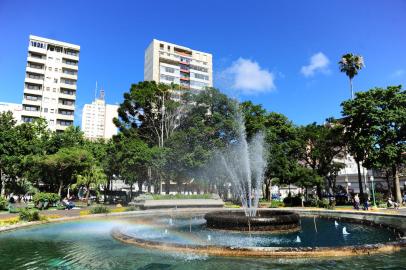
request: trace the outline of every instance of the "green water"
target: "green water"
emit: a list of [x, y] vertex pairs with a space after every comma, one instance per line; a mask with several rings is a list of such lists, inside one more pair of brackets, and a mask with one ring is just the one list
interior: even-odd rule
[[[406, 251], [390, 254], [341, 258], [305, 259], [246, 258], [228, 258], [205, 256], [190, 254], [181, 254], [148, 250], [124, 244], [112, 239], [110, 232], [112, 228], [119, 227], [125, 228], [130, 231], [137, 225], [136, 219], [118, 218], [105, 220], [88, 220], [44, 225], [0, 234], [0, 269], [197, 269], [322, 269], [406, 269]], [[329, 243], [335, 243], [331, 239], [337, 238], [335, 242], [339, 245], [341, 241], [354, 241], [361, 232], [362, 227], [351, 227], [351, 224], [340, 224], [340, 226], [347, 226], [350, 233], [345, 239], [335, 232], [334, 226], [330, 226], [328, 221], [319, 220], [319, 231], [311, 233], [312, 227], [303, 224], [302, 235], [303, 241], [318, 241], [310, 236], [323, 233], [327, 235], [331, 228]], [[186, 223], [184, 219], [174, 219], [173, 224], [168, 225], [168, 235], [178, 235], [172, 238], [177, 241], [189, 241], [190, 237], [182, 237], [185, 230]], [[368, 232], [361, 237], [365, 243], [376, 239], [383, 240], [391, 236], [391, 232], [373, 228], [368, 228]], [[164, 226], [153, 226], [143, 223], [143, 229], [147, 238], [155, 237], [159, 240]], [[201, 220], [197, 219], [192, 227], [196, 234], [204, 234], [205, 227], [200, 225]], [[162, 221], [165, 225], [166, 219], [160, 219], [158, 223]], [[293, 236], [285, 235], [286, 239]], [[343, 239], [338, 242], [338, 237]], [[321, 239], [327, 238], [318, 236]], [[180, 233], [181, 237], [176, 233]]]

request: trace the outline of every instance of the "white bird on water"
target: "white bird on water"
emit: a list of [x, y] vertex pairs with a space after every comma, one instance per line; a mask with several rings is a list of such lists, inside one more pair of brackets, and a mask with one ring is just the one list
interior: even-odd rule
[[208, 235], [207, 239], [209, 240], [207, 241], [211, 241], [211, 235]]
[[297, 243], [301, 243], [301, 239], [298, 235], [295, 241]]
[[346, 227], [343, 227], [342, 233], [344, 234], [342, 235], [348, 235], [351, 233], [347, 232]]
[[334, 222], [335, 227], [339, 227], [337, 226], [339, 225], [337, 221], [334, 221]]

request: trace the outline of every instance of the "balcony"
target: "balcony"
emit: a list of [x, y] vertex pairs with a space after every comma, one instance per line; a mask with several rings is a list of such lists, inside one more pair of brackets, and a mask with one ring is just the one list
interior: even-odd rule
[[180, 77], [180, 80], [183, 81], [190, 81], [190, 78], [188, 77]]
[[58, 124], [56, 124], [55, 129], [58, 131], [63, 131], [69, 127], [70, 126], [65, 126]]
[[32, 46], [29, 46], [28, 49], [29, 52], [32, 52], [41, 54], [46, 55], [47, 50], [45, 49], [47, 48], [40, 48]]
[[59, 96], [59, 98], [71, 100], [76, 100], [76, 96], [74, 93], [73, 95], [62, 93], [60, 91]]
[[61, 114], [57, 114], [56, 118], [58, 119], [56, 120], [64, 120], [73, 121], [74, 119], [74, 115], [67, 115]]
[[23, 116], [35, 117], [37, 118], [41, 116], [41, 111], [29, 111], [23, 110], [21, 114]]
[[73, 80], [77, 80], [77, 75], [74, 75], [66, 73], [62, 73], [61, 76], [61, 78], [71, 79]]
[[60, 85], [60, 87], [68, 89], [75, 90], [77, 89], [77, 86], [74, 84], [67, 84], [63, 82], [61, 82]]
[[75, 109], [75, 104], [70, 105], [64, 104], [59, 103], [58, 105], [58, 109], [73, 110]]
[[28, 66], [26, 68], [26, 72], [30, 72], [34, 73], [43, 74], [45, 73], [45, 70], [42, 68], [36, 68]]
[[40, 90], [38, 90], [26, 88], [25, 87], [24, 92], [25, 94], [40, 95], [42, 95], [42, 92], [44, 91]]
[[24, 105], [30, 105], [37, 106], [41, 106], [42, 101], [40, 99], [36, 100], [30, 100], [25, 98], [22, 103]]
[[25, 80], [26, 83], [30, 83], [38, 85], [42, 85], [43, 83], [43, 79], [32, 78], [26, 77]]
[[72, 69], [78, 71], [78, 65], [73, 65], [62, 62], [62, 68]]
[[63, 59], [64, 58], [71, 60], [79, 61], [79, 55], [73, 55], [64, 53], [63, 55]]
[[44, 64], [46, 63], [46, 59], [44, 58], [40, 58], [29, 56], [27, 57], [27, 61], [35, 63]]

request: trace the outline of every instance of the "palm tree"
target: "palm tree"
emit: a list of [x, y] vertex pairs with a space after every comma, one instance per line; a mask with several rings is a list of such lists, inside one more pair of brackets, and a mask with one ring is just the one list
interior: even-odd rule
[[364, 63], [363, 57], [360, 55], [355, 55], [351, 53], [346, 53], [348, 54], [343, 55], [340, 61], [339, 62], [340, 70], [341, 72], [345, 72], [348, 77], [349, 77], [351, 94], [351, 97], [353, 100], [354, 96], [353, 87], [352, 83], [352, 79], [357, 75], [359, 70], [360, 70], [365, 66]]

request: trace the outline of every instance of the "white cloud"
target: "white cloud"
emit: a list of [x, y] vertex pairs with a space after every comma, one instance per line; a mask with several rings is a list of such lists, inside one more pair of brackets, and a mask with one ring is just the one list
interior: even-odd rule
[[330, 62], [326, 55], [325, 55], [321, 52], [319, 52], [311, 56], [309, 65], [301, 67], [301, 71], [300, 71], [305, 77], [309, 77], [314, 75], [316, 72], [320, 72], [327, 73], [329, 72], [328, 66]]
[[391, 77], [401, 77], [406, 74], [406, 70], [402, 69], [399, 69], [395, 71], [391, 74]]
[[221, 77], [225, 78], [229, 83], [233, 89], [238, 90], [245, 94], [256, 94], [270, 91], [275, 89], [274, 78], [275, 80], [275, 75], [267, 70], [260, 67], [258, 63], [249, 59], [240, 58], [233, 62], [231, 66], [227, 68], [222, 72]]

